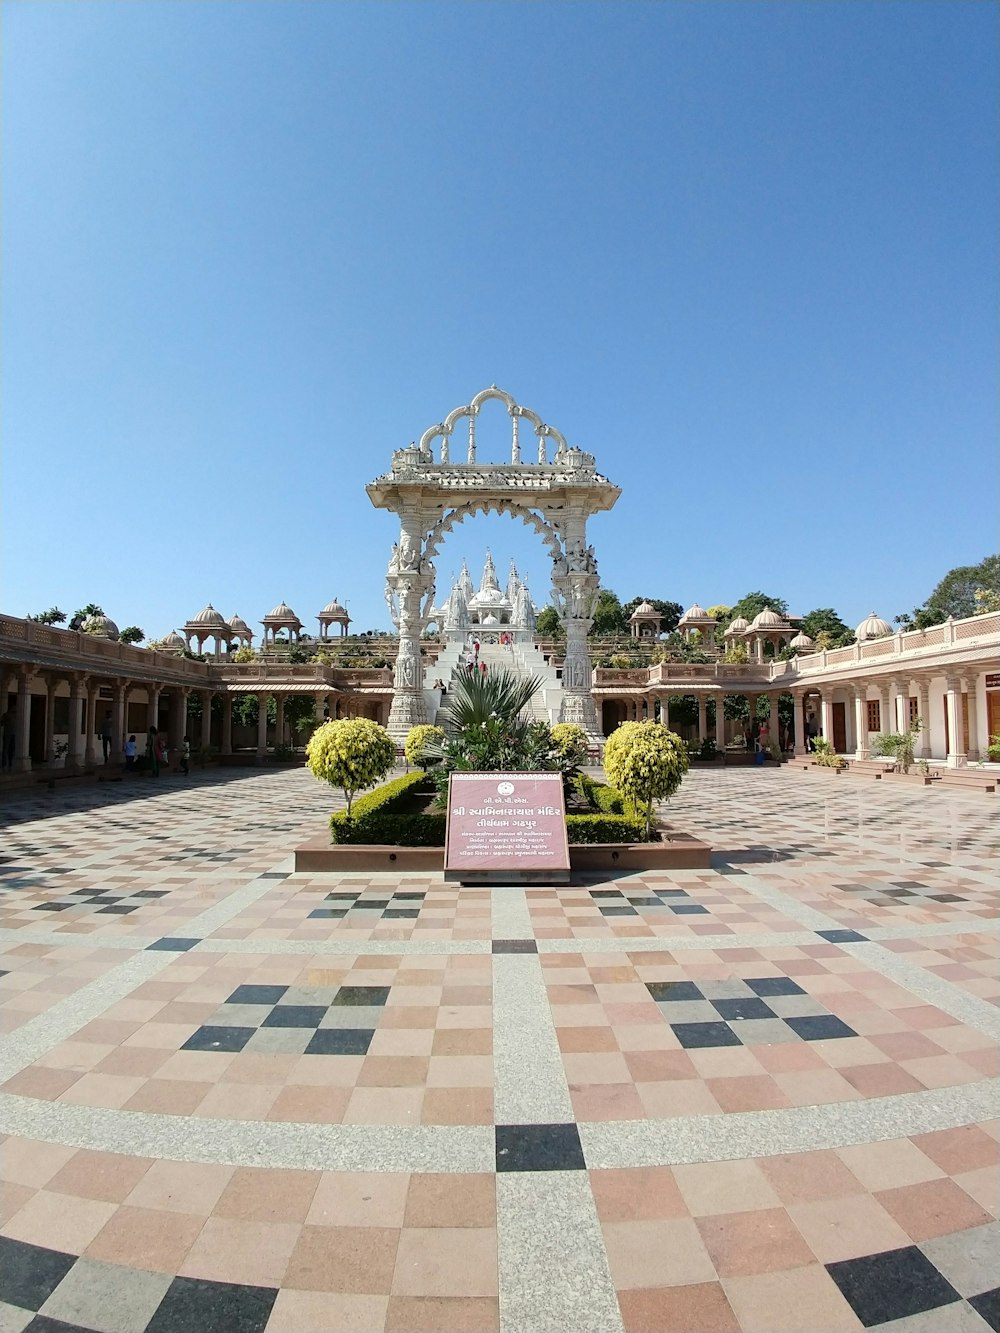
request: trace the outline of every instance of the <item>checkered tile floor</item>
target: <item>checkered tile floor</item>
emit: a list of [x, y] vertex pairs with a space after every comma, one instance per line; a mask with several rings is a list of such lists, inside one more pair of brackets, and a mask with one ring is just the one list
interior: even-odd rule
[[960, 793], [825, 787], [769, 770], [694, 773], [669, 808], [669, 820], [719, 847], [713, 869], [585, 879], [566, 888], [461, 889], [433, 875], [294, 875], [287, 850], [320, 828], [337, 799], [301, 772], [220, 775], [13, 797], [0, 816], [0, 1130], [0, 1333], [336, 1333], [478, 1333], [548, 1328], [584, 1333], [767, 1333], [880, 1329], [887, 1333], [972, 1333], [1000, 1329], [1000, 1123], [984, 1118], [1000, 1067], [1000, 960], [994, 807]]

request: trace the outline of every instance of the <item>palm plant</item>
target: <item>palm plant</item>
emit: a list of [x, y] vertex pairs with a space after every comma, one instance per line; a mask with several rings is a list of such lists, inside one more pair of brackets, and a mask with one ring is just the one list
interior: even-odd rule
[[429, 742], [424, 748], [424, 757], [441, 760], [434, 770], [434, 780], [441, 794], [447, 789], [448, 775], [453, 771], [531, 771], [548, 770], [559, 767], [551, 731], [545, 723], [533, 719], [524, 711], [543, 682], [537, 677], [520, 677], [503, 667], [487, 673], [467, 673], [458, 678], [449, 693], [449, 705], [444, 718], [449, 734], [444, 740]]

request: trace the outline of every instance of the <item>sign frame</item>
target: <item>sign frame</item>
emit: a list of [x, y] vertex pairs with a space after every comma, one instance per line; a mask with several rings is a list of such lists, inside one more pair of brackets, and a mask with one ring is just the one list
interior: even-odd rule
[[[562, 774], [558, 771], [535, 771], [452, 772], [449, 779], [444, 866], [444, 881], [466, 884], [506, 885], [570, 883], [570, 864]], [[514, 853], [498, 847], [496, 851], [467, 851], [461, 843], [473, 840], [511, 844], [519, 836], [536, 843], [542, 838], [547, 845]], [[523, 826], [509, 818], [520, 814], [525, 818]], [[460, 794], [463, 787], [468, 788], [468, 796]], [[514, 831], [524, 826], [523, 836]], [[467, 815], [470, 801], [476, 802]]]

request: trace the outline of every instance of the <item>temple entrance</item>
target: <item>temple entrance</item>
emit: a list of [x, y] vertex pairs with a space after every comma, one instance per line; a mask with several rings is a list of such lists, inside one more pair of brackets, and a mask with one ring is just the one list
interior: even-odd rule
[[625, 702], [618, 700], [604, 700], [602, 707], [602, 732], [605, 737], [609, 737], [619, 725], [626, 720], [627, 709]]
[[[430, 701], [420, 657], [420, 635], [429, 623], [452, 625], [451, 634], [467, 634], [473, 622], [486, 630], [491, 609], [468, 594], [470, 585], [451, 589], [446, 607], [434, 607], [437, 591], [434, 557], [445, 535], [465, 518], [480, 513], [510, 513], [536, 530], [551, 555], [552, 598], [566, 629], [565, 661], [559, 681], [558, 720], [579, 723], [595, 742], [599, 739], [586, 640], [600, 586], [594, 549], [587, 544], [586, 519], [613, 506], [620, 490], [597, 472], [594, 456], [568, 444], [563, 435], [494, 384], [426, 430], [418, 443], [393, 453], [391, 470], [366, 487], [373, 504], [398, 514], [401, 528], [386, 573], [386, 601], [400, 636], [388, 730], [402, 741], [412, 726], [427, 721]], [[511, 421], [510, 461], [486, 464], [477, 457], [476, 422], [484, 403], [501, 402]], [[467, 422], [467, 444], [462, 462], [451, 458], [452, 436], [459, 421]], [[525, 627], [520, 636], [520, 647], [527, 651], [529, 598], [526, 589], [517, 613]], [[481, 582], [480, 595], [503, 594], [494, 568], [492, 581]], [[523, 421], [534, 431], [533, 447], [520, 437]]]

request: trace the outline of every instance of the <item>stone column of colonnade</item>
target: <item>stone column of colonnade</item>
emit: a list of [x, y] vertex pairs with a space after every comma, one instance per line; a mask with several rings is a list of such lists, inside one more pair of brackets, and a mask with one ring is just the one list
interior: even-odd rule
[[75, 769], [83, 768], [85, 763], [85, 738], [84, 730], [87, 693], [87, 677], [73, 676], [70, 681], [69, 723], [67, 765]]
[[257, 694], [258, 704], [258, 715], [256, 752], [258, 759], [267, 754], [267, 709], [269, 694], [264, 692]]
[[707, 718], [707, 697], [704, 693], [700, 693], [696, 696], [698, 711], [698, 738], [699, 744], [704, 744], [707, 738], [708, 729]]
[[916, 750], [916, 757], [928, 761], [931, 757], [930, 718], [930, 677], [922, 676], [917, 678], [918, 698], [918, 713], [921, 723], [921, 729]]
[[725, 696], [722, 692], [715, 694], [715, 738], [716, 748], [719, 754], [724, 754], [725, 750]]
[[44, 735], [43, 753], [45, 761], [48, 766], [52, 766], [55, 756], [55, 710], [58, 685], [61, 679], [58, 675], [52, 674], [44, 677], [46, 687], [45, 704]]
[[792, 691], [793, 701], [794, 753], [797, 758], [807, 754], [805, 724], [805, 702], [806, 692], [802, 690]]
[[14, 771], [26, 772], [31, 770], [30, 747], [30, 710], [31, 706], [30, 683], [35, 673], [31, 669], [17, 673], [17, 696], [15, 708], [15, 738]]
[[854, 685], [852, 693], [852, 701], [854, 716], [855, 744], [855, 757], [859, 762], [870, 758], [868, 738], [867, 690], [864, 684]]
[[820, 730], [823, 737], [832, 746], [834, 741], [833, 708], [832, 692], [829, 691], [820, 695]]
[[977, 697], [978, 676], [974, 674], [962, 678], [962, 685], [965, 691], [969, 738], [968, 743], [967, 759], [975, 761], [980, 759], [979, 731]]
[[233, 696], [227, 693], [222, 696], [222, 720], [220, 742], [220, 750], [222, 754], [227, 756], [232, 754], [232, 726]]
[[276, 710], [275, 733], [275, 746], [282, 746], [284, 743], [284, 720], [285, 698], [284, 694], [275, 694]]
[[946, 762], [947, 766], [956, 768], [965, 764], [967, 760], [964, 738], [962, 699], [962, 679], [954, 675], [947, 675], [946, 680], [945, 705], [948, 724], [948, 744]]

